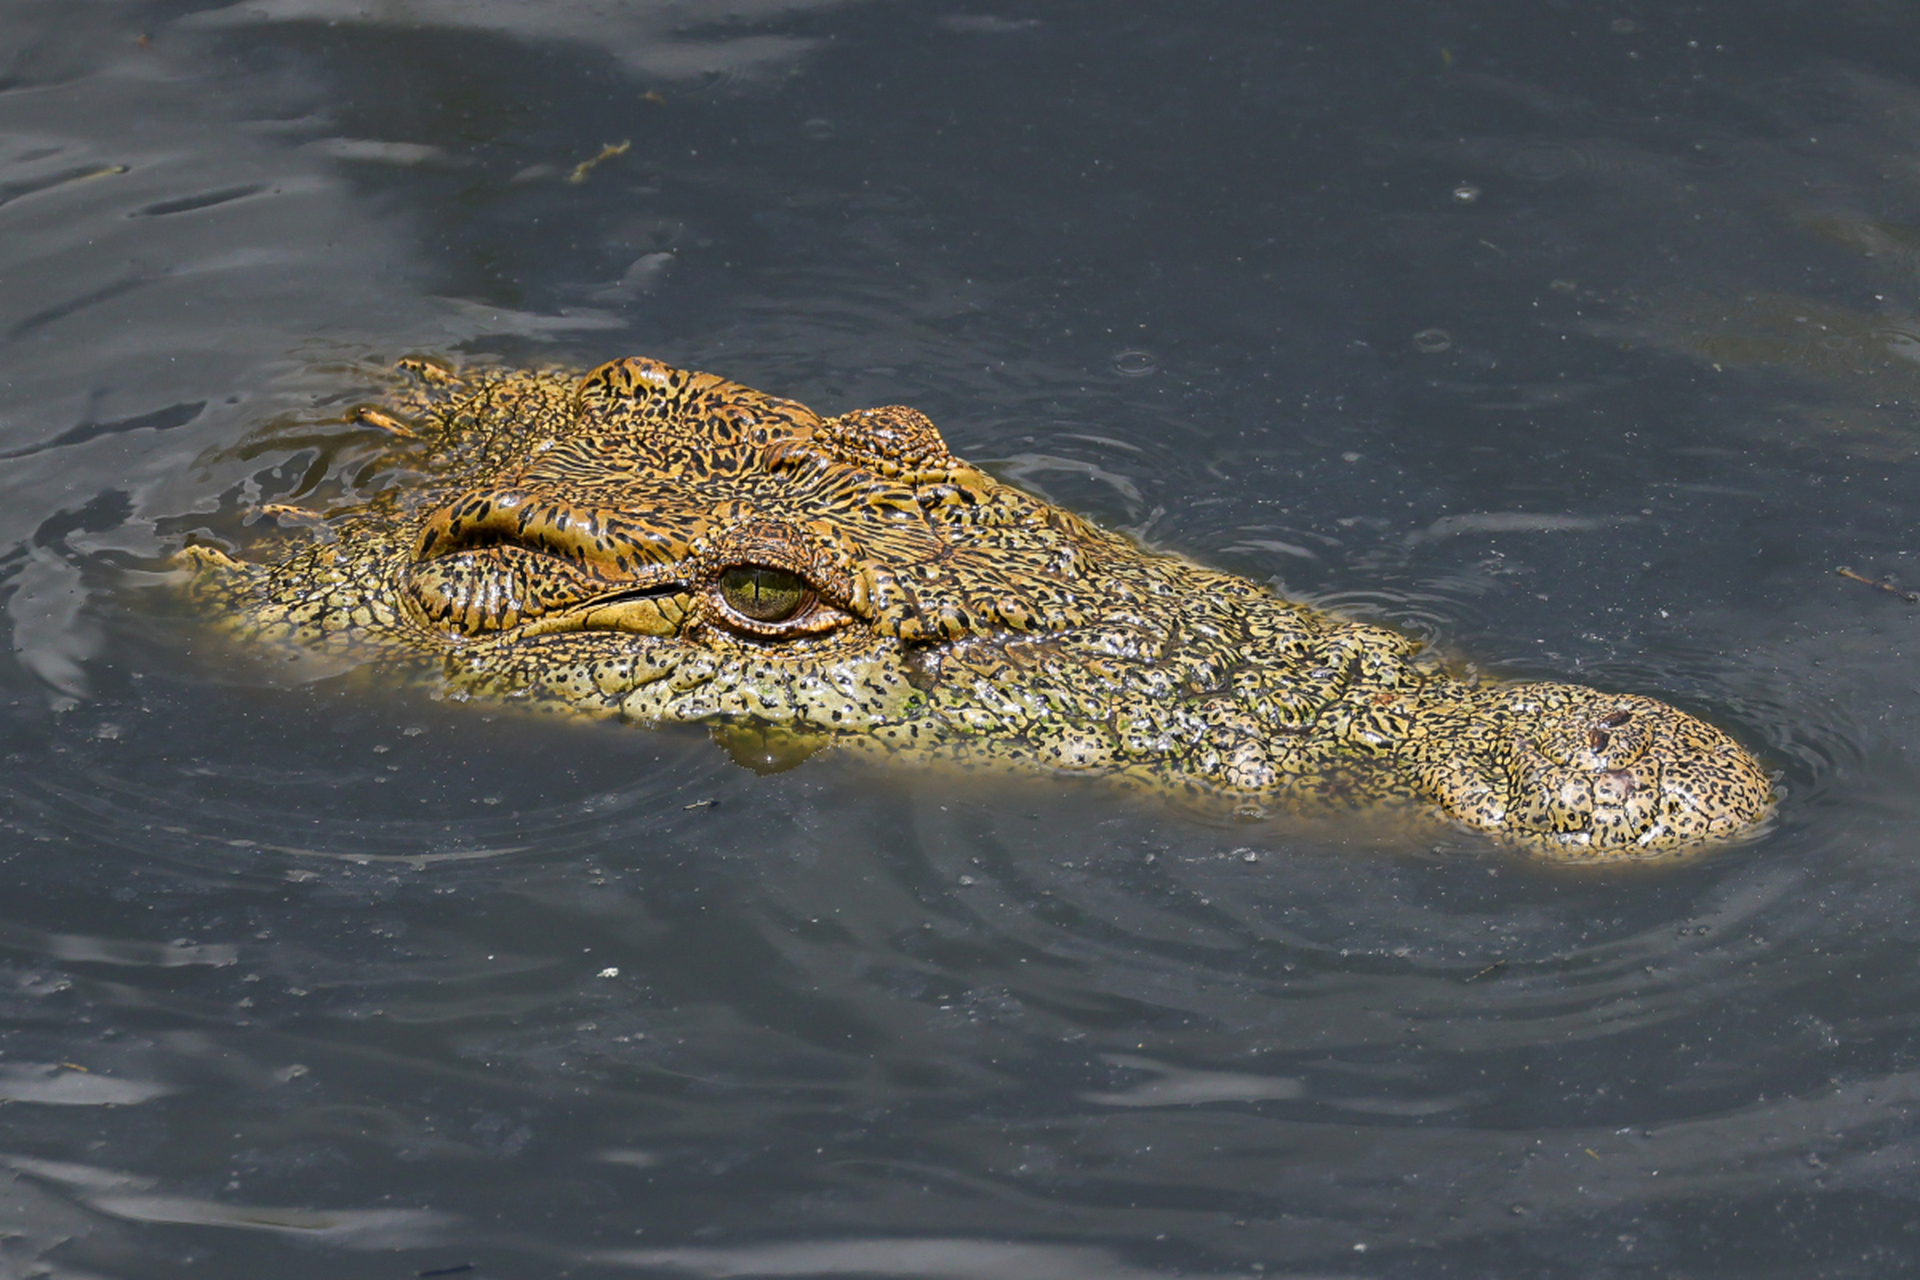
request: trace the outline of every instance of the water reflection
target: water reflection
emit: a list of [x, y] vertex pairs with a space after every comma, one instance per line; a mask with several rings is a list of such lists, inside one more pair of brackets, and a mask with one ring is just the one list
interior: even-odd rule
[[646, 77], [690, 82], [710, 93], [736, 87], [742, 78], [777, 75], [818, 43], [804, 37], [761, 32], [703, 36], [697, 33], [844, 4], [846, 0], [703, 0], [671, 5], [627, 5], [611, 9], [562, 5], [531, 7], [515, 3], [457, 0], [418, 0], [393, 13], [350, 0], [246, 0], [190, 16], [183, 26], [218, 29], [289, 23], [388, 25], [411, 31], [427, 28], [484, 32], [527, 43], [560, 42], [611, 55], [631, 71]]

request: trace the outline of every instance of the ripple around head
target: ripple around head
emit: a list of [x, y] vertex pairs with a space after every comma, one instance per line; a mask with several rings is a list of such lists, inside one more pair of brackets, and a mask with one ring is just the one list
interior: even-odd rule
[[1352, 587], [1300, 596], [1301, 602], [1343, 619], [1388, 627], [1428, 643], [1437, 643], [1459, 627], [1465, 607], [1485, 593], [1485, 586], [1466, 574], [1448, 578], [1436, 576], [1417, 583]]
[[411, 869], [513, 858], [517, 855], [565, 856], [594, 848], [622, 815], [652, 807], [681, 788], [657, 778], [650, 786], [539, 807], [518, 807], [500, 816], [456, 817], [444, 812], [425, 818], [353, 813], [354, 805], [324, 804], [325, 793], [337, 799], [373, 782], [371, 772], [306, 770], [277, 774], [273, 770], [203, 764], [182, 771], [187, 777], [168, 785], [130, 779], [103, 768], [85, 769], [67, 778], [23, 778], [9, 788], [9, 801], [33, 815], [33, 826], [89, 848], [89, 857], [130, 856], [189, 875], [283, 878], [291, 868], [388, 865]]
[[42, 728], [55, 768], [10, 771], [0, 783], [0, 797], [22, 831], [86, 851], [84, 863], [137, 865], [184, 881], [273, 880], [328, 874], [328, 868], [444, 869], [581, 855], [602, 846], [611, 832], [646, 815], [672, 814], [739, 784], [733, 768], [696, 728], [651, 732], [620, 724], [543, 715], [510, 705], [439, 701], [431, 688], [392, 671], [338, 670], [306, 683], [288, 684], [266, 655], [238, 651], [228, 638], [207, 635], [205, 619], [168, 617], [161, 602], [134, 600], [108, 615], [104, 690]]
[[1582, 668], [1578, 678], [1605, 688], [1641, 692], [1667, 700], [1725, 729], [1755, 753], [1781, 778], [1787, 799], [1783, 817], [1796, 822], [1796, 815], [1827, 804], [1836, 788], [1844, 789], [1866, 761], [1873, 732], [1861, 709], [1840, 698], [1811, 699], [1793, 656], [1758, 648], [1736, 656], [1675, 635], [1656, 636], [1639, 652]]
[[[866, 820], [838, 825], [835, 841], [797, 867], [760, 866], [755, 894], [766, 903], [759, 928], [801, 971], [794, 979], [853, 994], [837, 969], [849, 953], [900, 978], [888, 993], [867, 992], [866, 1014], [926, 1049], [945, 1041], [953, 1010], [968, 1010], [969, 1044], [1017, 1045], [1026, 1035], [1065, 1036], [1092, 1049], [1126, 1052], [1144, 1027], [1179, 1061], [1226, 1063], [1257, 1057], [1265, 1071], [1365, 1061], [1423, 1046], [1402, 1086], [1377, 1086], [1377, 1114], [1390, 1114], [1485, 1068], [1500, 1073], [1518, 1056], [1591, 1045], [1597, 1060], [1671, 1051], [1709, 1010], [1739, 997], [1758, 967], [1789, 966], [1823, 922], [1805, 903], [1806, 874], [1798, 864], [1743, 847], [1670, 869], [1572, 877], [1470, 841], [1442, 840], [1436, 857], [1431, 830], [1417, 847], [1404, 828], [1356, 819], [1204, 827], [1156, 805], [1118, 804], [1089, 787], [972, 794], [965, 788], [915, 785], [909, 795], [865, 802]], [[828, 884], [867, 883], [856, 899], [830, 893]], [[832, 920], [832, 944], [798, 922]], [[1283, 1105], [1314, 1110], [1318, 1085]], [[1736, 1025], [1725, 1031], [1737, 1045], [1759, 1033]], [[1679, 1115], [1692, 1103], [1667, 1099], [1655, 1109]], [[1734, 1092], [1763, 1068], [1729, 1077]]]
[[[1442, 1123], [1480, 1134], [1605, 1132], [1619, 1124], [1701, 1124], [1754, 1103], [1760, 1090], [1825, 1069], [1818, 1010], [1804, 1033], [1744, 1015], [1756, 971], [1785, 986], [1778, 1012], [1791, 1019], [1830, 923], [1803, 855], [1816, 837], [1796, 821], [1763, 843], [1653, 874], [1559, 875], [1473, 840], [1356, 815], [1327, 822], [1207, 823], [1157, 801], [1122, 800], [1096, 782], [966, 782], [828, 757], [770, 780], [732, 771], [704, 742], [613, 726], [532, 721], [330, 686], [254, 704], [245, 691], [199, 698], [201, 728], [144, 771], [114, 757], [136, 737], [87, 746], [86, 707], [60, 720], [65, 772], [12, 783], [12, 814], [110, 868], [160, 869], [173, 887], [267, 900], [288, 883], [327, 891], [301, 914], [327, 918], [324, 935], [273, 948], [274, 962], [304, 989], [329, 981], [332, 1022], [300, 1047], [304, 1062], [353, 1044], [369, 1007], [398, 1038], [381, 1071], [436, 1072], [483, 1057], [490, 1072], [667, 1107], [694, 1132], [790, 1120], [800, 1073], [808, 1108], [889, 1104], [972, 1110], [986, 1093], [1028, 1114], [1176, 1143], [1211, 1125], [1256, 1126], [1276, 1139]], [[521, 776], [500, 807], [422, 818], [352, 806], [405, 730], [428, 717], [405, 783], [482, 792]], [[178, 976], [164, 950], [131, 951], [138, 925], [0, 938], [41, 957], [91, 947], [119, 970], [145, 963], [124, 985], [142, 997]], [[1720, 660], [1702, 652], [1607, 669], [1608, 683], [1654, 683], [1765, 717], [1784, 703], [1764, 689], [1737, 704]], [[1643, 1093], [1613, 1077], [1620, 1062], [1678, 1058], [1709, 1035], [1718, 1057], [1709, 1087]], [[403, 894], [414, 941], [371, 946], [344, 927]], [[1218, 1169], [1154, 1167], [1186, 1189], [1216, 1187]], [[292, 1016], [264, 996], [257, 1017]], [[725, 1080], [724, 1097], [687, 1083]]]

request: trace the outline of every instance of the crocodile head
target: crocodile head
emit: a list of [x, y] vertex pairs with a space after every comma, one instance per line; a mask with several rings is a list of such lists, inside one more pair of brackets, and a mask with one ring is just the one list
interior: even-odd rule
[[429, 659], [456, 688], [645, 723], [715, 723], [743, 753], [784, 761], [824, 743], [1033, 769], [1115, 774], [1141, 784], [1250, 806], [1428, 802], [1460, 822], [1554, 857], [1645, 857], [1751, 828], [1771, 810], [1773, 789], [1756, 762], [1720, 731], [1653, 700], [1556, 685], [1474, 686], [1457, 681], [1407, 637], [1297, 606], [1250, 582], [1142, 548], [961, 462], [921, 413], [891, 406], [822, 419], [799, 404], [649, 360], [629, 358], [586, 374], [497, 371], [447, 379], [415, 401], [410, 425], [383, 413], [411, 479], [370, 502], [324, 515], [320, 540], [263, 566], [192, 547], [197, 592], [245, 633], [374, 659]]

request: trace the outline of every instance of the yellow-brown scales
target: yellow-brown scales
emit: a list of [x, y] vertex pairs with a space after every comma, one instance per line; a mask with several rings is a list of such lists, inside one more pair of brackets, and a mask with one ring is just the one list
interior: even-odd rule
[[1544, 857], [1591, 860], [1661, 855], [1752, 829], [1772, 812], [1774, 788], [1758, 763], [1723, 732], [1653, 699], [1562, 684], [1463, 684], [1406, 636], [1295, 605], [1248, 581], [1142, 548], [955, 459], [923, 414], [893, 406], [822, 419], [800, 404], [645, 359], [623, 359], [587, 373], [482, 371], [462, 376], [413, 363], [419, 386], [365, 419], [390, 428], [417, 478], [368, 503], [328, 514], [315, 541], [273, 563], [249, 564], [208, 547], [189, 547], [195, 594], [245, 635], [377, 660], [434, 658], [452, 686], [650, 724], [697, 721], [761, 726], [789, 743], [841, 745], [1077, 773], [1098, 772], [1244, 806], [1414, 801]]

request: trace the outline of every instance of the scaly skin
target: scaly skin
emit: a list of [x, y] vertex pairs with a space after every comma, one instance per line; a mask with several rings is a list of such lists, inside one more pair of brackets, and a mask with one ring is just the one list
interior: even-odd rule
[[369, 660], [434, 660], [453, 687], [651, 724], [700, 721], [767, 736], [777, 751], [829, 742], [897, 753], [1121, 778], [1252, 808], [1411, 800], [1538, 855], [1571, 860], [1639, 858], [1682, 850], [1751, 829], [1771, 814], [1774, 788], [1756, 761], [1719, 730], [1652, 699], [1562, 684], [1464, 684], [1408, 637], [1294, 605], [1245, 580], [1156, 553], [990, 477], [951, 455], [930, 421], [895, 406], [821, 419], [799, 404], [648, 360], [630, 358], [577, 377], [559, 372], [482, 371], [460, 377], [416, 362], [421, 387], [366, 418], [394, 429], [391, 460], [410, 477], [372, 501], [322, 516], [319, 539], [272, 564], [253, 565], [205, 547], [188, 548], [194, 593], [241, 633]]

